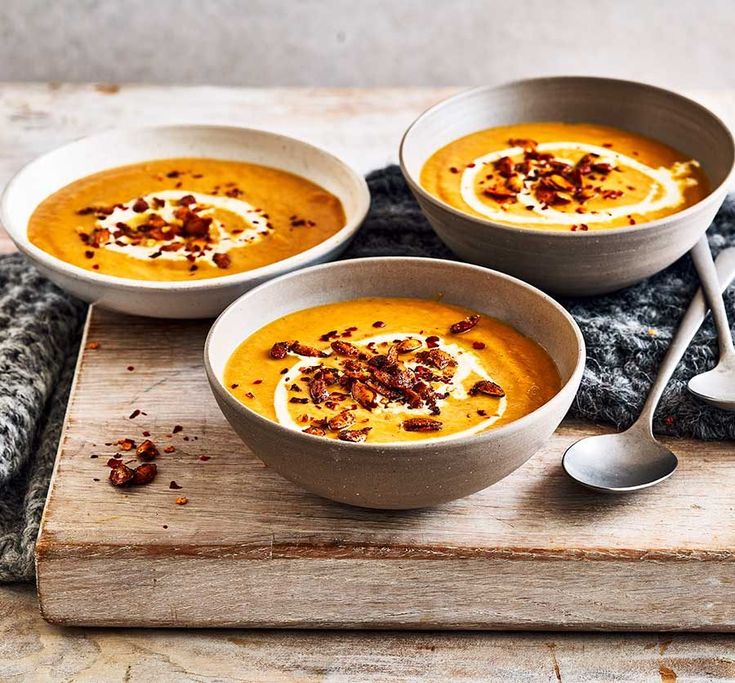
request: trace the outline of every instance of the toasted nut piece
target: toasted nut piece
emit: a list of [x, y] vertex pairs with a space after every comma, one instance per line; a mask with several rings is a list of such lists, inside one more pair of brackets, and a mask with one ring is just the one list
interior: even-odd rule
[[110, 482], [115, 486], [125, 486], [134, 478], [134, 471], [130, 468], [123, 464], [119, 464], [111, 469], [109, 477]]
[[538, 143], [534, 140], [530, 139], [518, 138], [512, 138], [508, 140], [508, 144], [512, 147], [522, 147], [526, 151], [533, 151], [537, 147]]
[[449, 330], [453, 334], [461, 334], [466, 332], [475, 327], [480, 322], [480, 316], [476, 314], [473, 314], [458, 322], [451, 325]]
[[141, 460], [148, 461], [152, 460], [158, 456], [159, 452], [154, 443], [151, 440], [147, 439], [140, 444], [136, 450], [136, 454]]
[[438, 369], [443, 370], [448, 367], [457, 365], [456, 362], [450, 354], [438, 348], [435, 348], [415, 354], [418, 362]]
[[157, 467], [155, 463], [144, 463], [135, 468], [132, 484], [139, 485], [149, 484], [155, 477], [157, 473]]
[[421, 340], [414, 338], [408, 338], [401, 341], [396, 345], [396, 349], [399, 354], [404, 354], [409, 353], [415, 351], [420, 348], [422, 344]]
[[216, 266], [221, 269], [226, 269], [230, 267], [231, 263], [231, 258], [228, 254], [224, 253], [215, 253], [212, 258]]
[[505, 396], [505, 391], [500, 386], [493, 382], [488, 380], [482, 380], [475, 383], [468, 393], [472, 396], [475, 396], [479, 394], [483, 394], [494, 397], [501, 397]]
[[120, 439], [116, 442], [122, 451], [129, 451], [133, 449], [136, 445], [135, 441], [129, 438]]
[[355, 417], [353, 413], [347, 410], [344, 410], [339, 413], [328, 420], [328, 425], [331, 430], [338, 431], [346, 428], [355, 423]]
[[375, 392], [391, 400], [399, 400], [402, 396], [402, 392], [387, 385], [376, 379], [370, 379], [365, 381], [366, 385]]
[[331, 343], [331, 347], [337, 354], [349, 357], [355, 357], [359, 355], [360, 351], [358, 347], [351, 343], [340, 340], [336, 340]]
[[369, 427], [364, 427], [364, 428], [353, 430], [343, 430], [338, 433], [338, 440], [357, 443], [366, 441], [368, 433], [373, 428]]
[[316, 436], [325, 436], [326, 434], [325, 430], [319, 427], [313, 425], [301, 431], [305, 433]]
[[508, 178], [513, 173], [514, 169], [514, 165], [510, 157], [504, 156], [499, 159], [493, 163], [493, 167], [497, 170], [502, 177]]
[[293, 341], [282, 341], [274, 344], [270, 350], [270, 354], [271, 358], [279, 360], [285, 358], [288, 353], [295, 342]]
[[553, 187], [553, 189], [564, 191], [566, 192], [574, 190], [574, 185], [564, 177], [558, 174], [552, 174], [545, 179], [547, 183]]
[[398, 358], [398, 351], [397, 344], [393, 344], [389, 349], [386, 355], [385, 367], [395, 366]]
[[506, 187], [510, 190], [515, 193], [521, 192], [523, 189], [523, 182], [518, 174], [514, 174], [507, 179], [506, 183]]
[[422, 399], [419, 393], [411, 389], [406, 389], [404, 392], [407, 404], [412, 408], [416, 409], [420, 407], [422, 403]]
[[313, 378], [309, 385], [308, 385], [310, 397], [315, 404], [321, 403], [329, 398], [329, 393], [325, 381], [319, 378]]
[[596, 192], [592, 189], [583, 188], [585, 189], [580, 189], [576, 191], [575, 195], [575, 199], [579, 202], [583, 202], [588, 200], [595, 196]]
[[364, 383], [359, 380], [356, 380], [352, 383], [351, 392], [352, 398], [363, 407], [369, 410], [375, 407], [375, 392]]
[[596, 173], [603, 175], [609, 174], [613, 169], [612, 165], [608, 163], [604, 163], [600, 162], [601, 163], [595, 163], [591, 165], [591, 170]]
[[438, 431], [442, 429], [442, 422], [438, 420], [426, 417], [419, 417], [415, 418], [411, 418], [403, 421], [402, 426], [406, 431], [421, 432], [425, 432]]
[[188, 498], [184, 496], [180, 496], [175, 499], [175, 504], [178, 505], [186, 505], [188, 502]]
[[295, 341], [292, 345], [290, 350], [295, 353], [302, 356], [313, 357], [326, 357], [327, 354], [313, 347], [308, 346], [300, 343], [299, 341]]

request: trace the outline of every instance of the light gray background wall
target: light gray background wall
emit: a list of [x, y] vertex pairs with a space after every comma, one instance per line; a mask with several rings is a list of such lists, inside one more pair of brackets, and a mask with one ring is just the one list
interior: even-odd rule
[[226, 0], [0, 0], [0, 80], [133, 81], [254, 85], [330, 85], [339, 86], [471, 84], [502, 81], [525, 76], [564, 73], [596, 74], [635, 78], [679, 88], [735, 86], [735, 0]]

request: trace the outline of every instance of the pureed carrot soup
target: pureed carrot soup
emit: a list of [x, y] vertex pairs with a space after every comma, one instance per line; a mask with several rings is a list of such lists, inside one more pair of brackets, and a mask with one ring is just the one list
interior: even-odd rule
[[250, 270], [287, 258], [321, 243], [345, 226], [345, 214], [338, 198], [306, 179], [278, 169], [240, 162], [201, 158], [181, 158], [150, 161], [105, 170], [73, 182], [45, 199], [32, 214], [27, 231], [31, 242], [47, 252], [67, 262], [86, 269], [127, 278], [147, 280], [185, 280], [209, 278]]
[[258, 413], [289, 428], [317, 436], [355, 442], [382, 443], [451, 438], [480, 432], [516, 420], [541, 406], [559, 391], [561, 382], [554, 362], [538, 344], [506, 324], [463, 308], [431, 300], [366, 298], [321, 306], [292, 313], [266, 325], [246, 339], [227, 361], [224, 382], [236, 399]]
[[657, 141], [619, 129], [584, 123], [543, 123], [518, 124], [479, 131], [454, 141], [435, 152], [426, 162], [421, 173], [421, 184], [429, 192], [450, 205], [472, 215], [519, 227], [573, 231], [601, 230], [633, 225], [670, 215], [696, 203], [709, 193], [709, 184], [698, 162]]

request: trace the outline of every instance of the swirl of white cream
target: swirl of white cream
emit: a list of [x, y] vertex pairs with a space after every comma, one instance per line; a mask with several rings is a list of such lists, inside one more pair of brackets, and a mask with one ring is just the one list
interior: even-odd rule
[[[468, 397], [468, 388], [464, 385], [473, 374], [484, 380], [494, 381], [475, 354], [439, 337], [438, 348], [452, 355], [457, 363], [457, 368], [453, 376], [453, 384], [443, 384], [435, 390], [439, 393], [448, 392], [452, 398], [461, 400]], [[277, 420], [281, 425], [297, 431], [302, 431], [305, 426], [294, 420], [289, 410], [289, 387], [305, 360], [299, 356], [297, 361], [280, 380], [274, 391], [274, 407]], [[497, 412], [469, 428], [447, 435], [440, 435], [428, 437], [432, 442], [449, 440], [477, 433], [485, 429], [501, 418], [507, 407], [506, 396], [499, 398]], [[401, 405], [384, 406], [379, 404], [372, 412], [377, 415], [387, 412], [412, 417], [431, 414], [429, 408], [409, 409]], [[356, 342], [355, 346], [364, 347], [370, 344], [392, 343], [397, 340], [418, 337], [409, 333], [386, 333]], [[405, 367], [414, 368], [419, 364], [408, 360]], [[438, 399], [437, 406], [441, 408], [447, 399]]]
[[[595, 162], [624, 166], [634, 169], [645, 175], [653, 181], [646, 197], [641, 201], [634, 204], [620, 204], [595, 214], [587, 212], [582, 219], [579, 214], [559, 211], [551, 207], [543, 209], [544, 205], [525, 187], [517, 196], [519, 202], [530, 209], [522, 214], [516, 214], [488, 205], [479, 198], [476, 189], [476, 176], [484, 171], [484, 166], [492, 163], [505, 156], [512, 157], [523, 153], [523, 148], [516, 146], [486, 154], [473, 160], [473, 164], [463, 170], [460, 189], [463, 200], [475, 211], [491, 219], [505, 223], [532, 224], [558, 224], [571, 225], [583, 222], [587, 224], [608, 222], [615, 218], [636, 214], [643, 215], [681, 204], [683, 200], [682, 178], [691, 166], [698, 165], [696, 161], [675, 164], [670, 168], [653, 168], [631, 157], [604, 147], [578, 142], [563, 141], [538, 144], [536, 148], [539, 152], [554, 152], [570, 150], [599, 155]], [[683, 183], [696, 182], [693, 178], [685, 178]], [[556, 157], [563, 162], [574, 163], [567, 159]]]
[[[242, 232], [233, 235], [214, 215], [210, 230], [216, 240], [216, 253], [224, 253], [233, 248], [248, 245], [260, 240], [267, 229], [267, 219], [249, 203], [237, 198], [193, 192], [184, 189], [153, 192], [142, 197], [150, 207], [156, 207], [156, 200], [164, 200], [164, 204], [158, 208], [151, 208], [149, 211], [157, 214], [168, 223], [176, 221], [175, 212], [179, 206], [179, 200], [186, 196], [191, 196], [196, 200], [194, 205], [207, 207], [198, 212], [199, 217], [213, 214], [215, 209], [225, 210], [242, 218], [246, 225]], [[139, 259], [149, 259], [153, 253], [159, 252], [158, 258], [170, 260], [186, 260], [186, 254], [183, 250], [173, 251], [161, 251], [160, 244], [132, 244], [123, 236], [119, 245], [114, 239], [101, 246], [112, 251], [123, 253]], [[130, 223], [140, 218], [141, 214], [132, 209], [138, 197], [120, 206], [116, 206], [112, 213], [97, 222], [98, 226], [114, 232], [118, 223]], [[215, 250], [199, 255], [199, 260], [212, 260]], [[179, 241], [183, 242], [183, 238], [173, 238], [173, 242]]]

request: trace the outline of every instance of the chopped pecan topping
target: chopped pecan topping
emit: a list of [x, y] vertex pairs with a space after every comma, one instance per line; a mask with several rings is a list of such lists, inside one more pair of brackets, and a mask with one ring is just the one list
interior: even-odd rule
[[418, 339], [414, 338], [409, 338], [401, 341], [396, 345], [396, 349], [398, 354], [404, 354], [413, 352], [417, 350], [422, 346], [422, 342]]
[[144, 198], [140, 197], [133, 203], [132, 210], [137, 213], [142, 213], [149, 209], [149, 204]]
[[278, 342], [273, 345], [270, 351], [271, 358], [279, 360], [285, 358], [295, 343], [295, 341], [281, 341], [283, 342]]
[[150, 483], [155, 477], [157, 473], [157, 467], [155, 463], [143, 463], [135, 468], [132, 480], [132, 484], [139, 485], [144, 485]]
[[326, 357], [327, 354], [313, 347], [309, 346], [303, 344], [296, 340], [291, 346], [290, 350], [298, 355], [310, 357]]
[[355, 380], [352, 384], [351, 391], [351, 395], [355, 401], [360, 404], [364, 408], [370, 410], [376, 407], [375, 398], [375, 392], [364, 383], [359, 380]]
[[124, 486], [131, 482], [134, 476], [134, 471], [130, 468], [123, 464], [120, 464], [111, 469], [109, 477], [110, 482], [115, 486]]
[[460, 321], [455, 323], [450, 326], [450, 332], [453, 334], [461, 334], [466, 332], [475, 327], [480, 322], [480, 316], [476, 314], [473, 314]]
[[475, 396], [479, 394], [483, 394], [494, 397], [501, 397], [505, 396], [505, 391], [500, 386], [493, 382], [488, 380], [482, 380], [475, 383], [468, 393], [472, 396]]
[[508, 140], [508, 144], [512, 147], [522, 147], [525, 152], [530, 152], [534, 151], [538, 144], [537, 142], [531, 139], [519, 138], [512, 138]]
[[403, 421], [402, 426], [404, 430], [416, 432], [432, 432], [441, 430], [443, 425], [441, 421], [432, 418], [424, 417], [419, 417], [415, 418], [411, 418]]
[[373, 428], [369, 427], [364, 427], [364, 428], [352, 430], [347, 429], [343, 430], [338, 433], [338, 439], [342, 441], [357, 443], [366, 441], [369, 432]]
[[502, 177], [509, 178], [514, 172], [514, 165], [510, 157], [504, 156], [494, 162], [493, 166], [498, 172]]
[[158, 456], [159, 452], [156, 446], [150, 439], [146, 439], [136, 448], [136, 454], [141, 460], [148, 461], [152, 460]]
[[331, 341], [331, 347], [337, 354], [353, 358], [359, 356], [360, 352], [359, 348], [351, 343], [340, 340]]
[[308, 385], [310, 397], [315, 404], [321, 403], [329, 398], [329, 392], [326, 387], [326, 383], [322, 378], [314, 377]]
[[212, 258], [216, 266], [221, 269], [226, 269], [230, 267], [231, 263], [231, 259], [229, 255], [225, 253], [215, 253]]
[[324, 429], [314, 425], [313, 425], [301, 431], [305, 433], [310, 434], [316, 436], [325, 436], [326, 434]]
[[448, 367], [456, 365], [456, 362], [450, 354], [438, 348], [434, 348], [427, 351], [419, 352], [416, 356], [417, 361], [422, 364], [442, 370]]
[[338, 431], [344, 429], [354, 424], [355, 420], [354, 414], [348, 410], [344, 410], [339, 413], [328, 420], [328, 426], [331, 431]]

